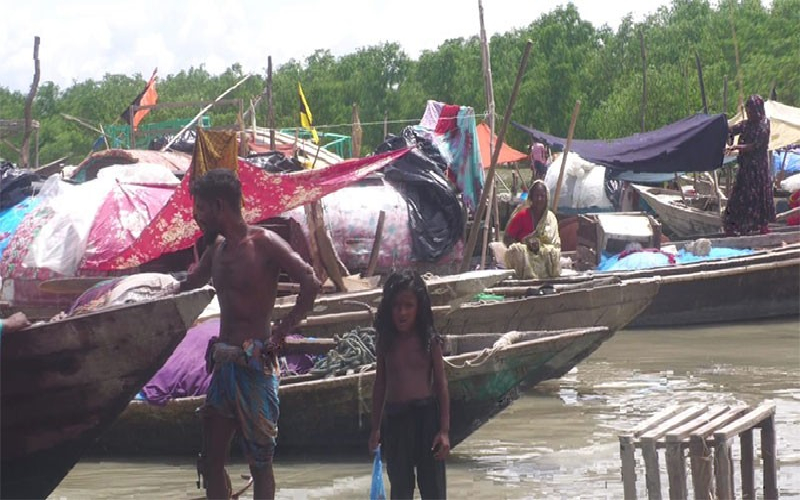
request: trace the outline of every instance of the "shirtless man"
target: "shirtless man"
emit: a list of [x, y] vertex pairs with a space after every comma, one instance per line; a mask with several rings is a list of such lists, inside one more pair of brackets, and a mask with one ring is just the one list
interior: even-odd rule
[[[272, 464], [278, 417], [278, 375], [277, 354], [286, 336], [310, 311], [321, 285], [311, 268], [279, 235], [261, 228], [246, 225], [241, 212], [241, 185], [234, 172], [226, 169], [214, 169], [192, 183], [191, 193], [194, 199], [194, 217], [208, 244], [198, 265], [180, 285], [180, 292], [204, 286], [211, 279], [219, 300], [221, 319], [219, 338], [213, 339], [206, 354], [209, 369], [214, 371], [203, 410], [204, 448], [206, 454], [201, 463], [206, 481], [208, 498], [229, 498], [231, 494], [224, 466], [230, 443], [237, 429], [243, 438], [253, 480], [255, 499], [274, 498], [275, 486]], [[294, 307], [270, 333], [270, 322], [276, 296], [280, 269], [284, 270], [292, 280], [300, 284], [300, 291]]]

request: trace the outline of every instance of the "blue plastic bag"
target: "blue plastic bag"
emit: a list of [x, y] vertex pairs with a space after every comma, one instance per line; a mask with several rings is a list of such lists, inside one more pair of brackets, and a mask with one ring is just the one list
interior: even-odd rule
[[386, 500], [386, 496], [383, 478], [383, 465], [381, 459], [380, 447], [379, 445], [375, 452], [373, 464], [372, 481], [370, 493], [370, 500]]

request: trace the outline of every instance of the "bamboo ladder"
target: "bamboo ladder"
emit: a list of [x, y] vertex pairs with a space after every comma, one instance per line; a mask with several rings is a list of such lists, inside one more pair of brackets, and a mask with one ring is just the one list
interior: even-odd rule
[[740, 469], [743, 500], [755, 499], [755, 471], [753, 437], [753, 429], [760, 428], [764, 499], [778, 499], [774, 404], [762, 404], [757, 407], [737, 406], [675, 405], [669, 407], [643, 422], [630, 431], [619, 435], [623, 487], [625, 500], [637, 499], [635, 450], [640, 448], [644, 460], [646, 489], [649, 500], [662, 499], [658, 449], [664, 449], [670, 500], [688, 498], [686, 457], [688, 452], [694, 496], [697, 499], [735, 499], [733, 459], [731, 449], [732, 442], [738, 436], [740, 440], [741, 452]]

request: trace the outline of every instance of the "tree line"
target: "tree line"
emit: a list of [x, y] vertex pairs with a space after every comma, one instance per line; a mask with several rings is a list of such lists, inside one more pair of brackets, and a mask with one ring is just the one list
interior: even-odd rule
[[[489, 38], [497, 113], [504, 112], [527, 38], [535, 42], [512, 119], [562, 137], [566, 135], [575, 100], [583, 102], [575, 133], [576, 138], [614, 138], [654, 129], [703, 110], [696, 63], [701, 62], [708, 112], [734, 114], [741, 94], [759, 93], [766, 98], [773, 92], [785, 104], [800, 107], [800, 0], [773, 0], [769, 6], [758, 0], [676, 0], [637, 23], [628, 15], [616, 30], [587, 22], [572, 3], [552, 10], [525, 26]], [[358, 104], [363, 129], [362, 154], [370, 153], [383, 139], [383, 121], [420, 120], [429, 99], [473, 107], [478, 115], [487, 112], [477, 27], [475, 36], [446, 40], [437, 49], [424, 51], [415, 61], [396, 42], [361, 48], [338, 58], [326, 49], [319, 49], [302, 61], [291, 60], [276, 67], [273, 77], [273, 92], [277, 127], [296, 127], [300, 121], [297, 82], [301, 83], [319, 131], [350, 135], [353, 103]], [[123, 124], [119, 117], [146, 83], [147, 76], [107, 74], [100, 80], [86, 80], [62, 89], [50, 81], [40, 85], [32, 113], [40, 122], [40, 164], [65, 156], [68, 162], [79, 163], [90, 150], [99, 134], [63, 117], [65, 113], [95, 125]], [[241, 65], [236, 62], [221, 74], [211, 75], [203, 65], [158, 78], [159, 102], [212, 100], [244, 76]], [[0, 119], [22, 119], [26, 95], [0, 86]], [[266, 71], [251, 78], [226, 97], [243, 99], [246, 106], [265, 91]], [[156, 109], [142, 123], [195, 116], [196, 109]], [[214, 125], [234, 124], [237, 110], [223, 107], [209, 112]], [[18, 155], [10, 146], [19, 145], [18, 137], [0, 139], [0, 156], [15, 162]], [[513, 129], [506, 140], [513, 146], [524, 150], [528, 139]], [[257, 124], [264, 126], [267, 118], [266, 99], [261, 99], [256, 107]], [[389, 132], [399, 132], [405, 123], [390, 123]], [[646, 77], [646, 106], [642, 117], [643, 81]], [[44, 75], [48, 61], [41, 61]]]

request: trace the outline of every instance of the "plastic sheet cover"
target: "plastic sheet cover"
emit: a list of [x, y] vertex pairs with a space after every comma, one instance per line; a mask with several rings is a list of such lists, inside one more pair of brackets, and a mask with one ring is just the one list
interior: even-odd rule
[[[559, 210], [566, 208], [577, 211], [590, 209], [600, 211], [613, 209], [613, 205], [606, 195], [605, 188], [605, 178], [606, 168], [589, 162], [574, 153], [568, 153], [559, 199]], [[562, 154], [558, 153], [554, 158], [547, 171], [545, 182], [551, 193], [555, 193], [561, 166]]]

